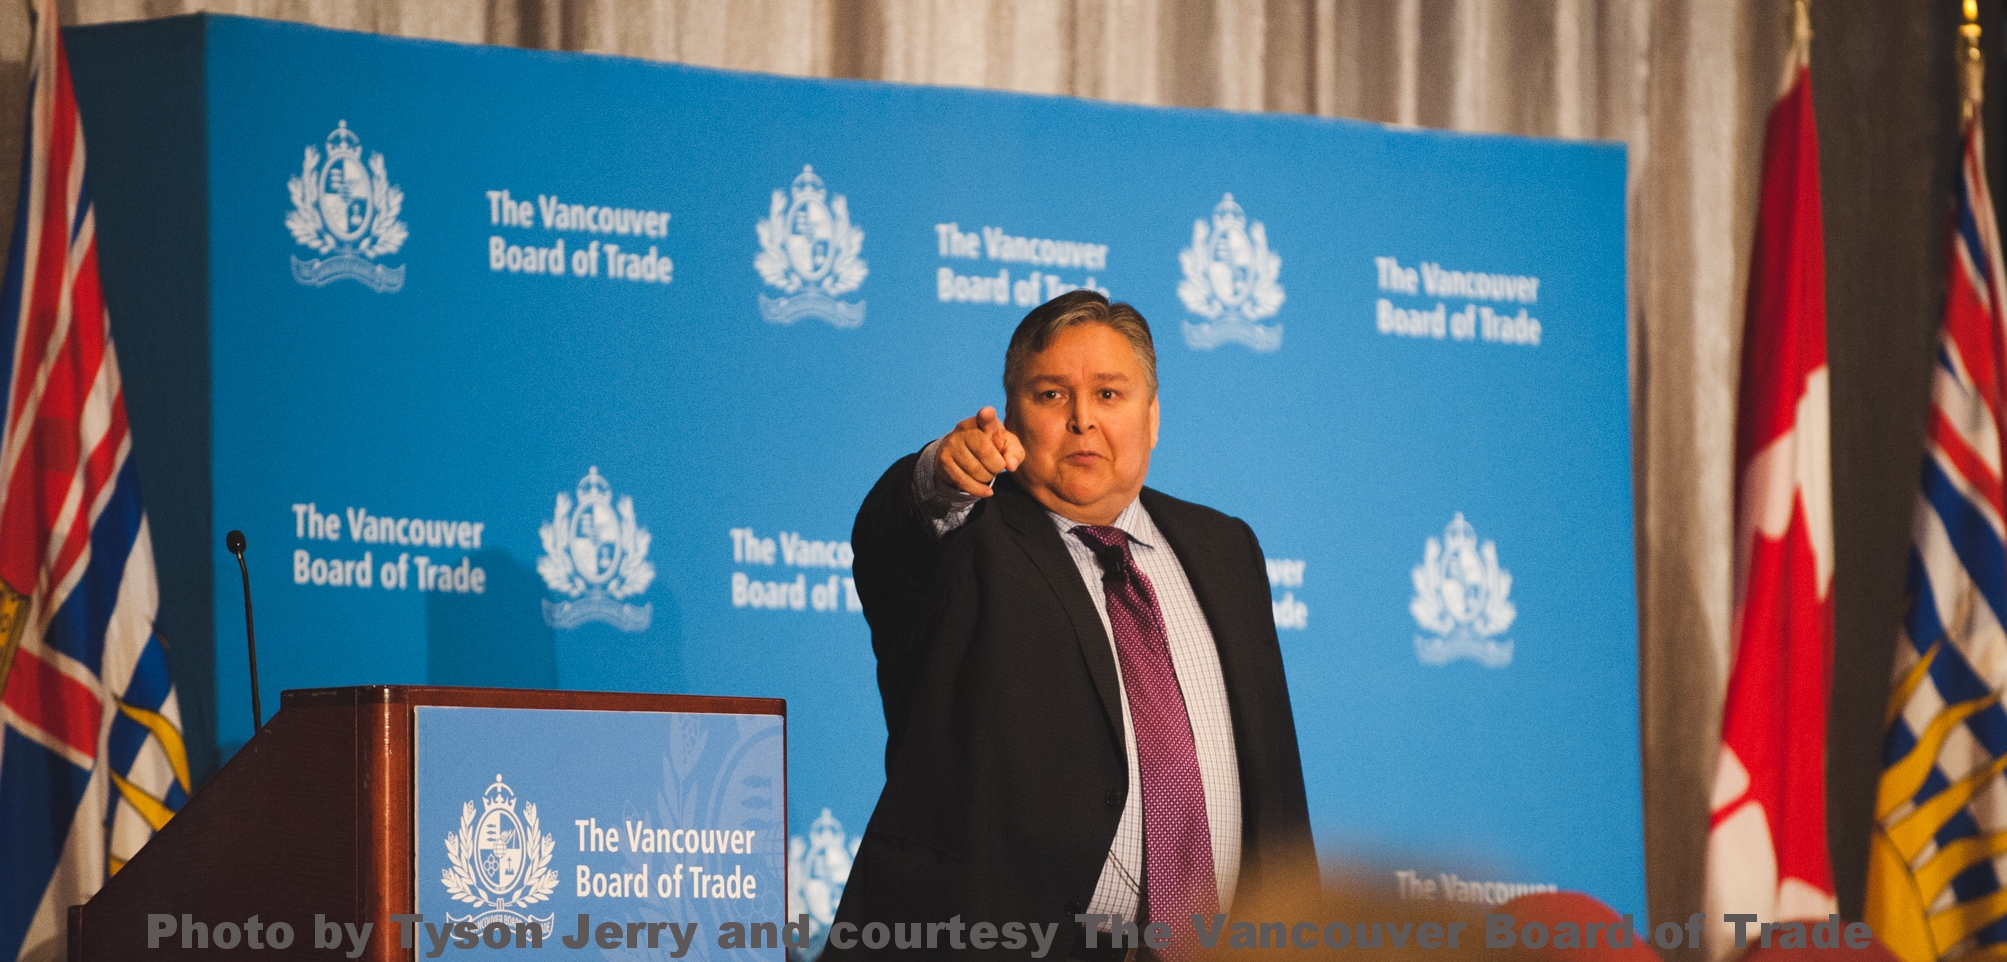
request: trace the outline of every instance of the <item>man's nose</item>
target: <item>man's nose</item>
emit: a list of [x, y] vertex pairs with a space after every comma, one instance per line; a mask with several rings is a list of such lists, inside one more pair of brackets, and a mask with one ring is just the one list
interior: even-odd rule
[[1076, 397], [1072, 404], [1068, 424], [1069, 431], [1077, 434], [1084, 433], [1094, 428], [1094, 421], [1091, 407], [1088, 403], [1086, 398]]

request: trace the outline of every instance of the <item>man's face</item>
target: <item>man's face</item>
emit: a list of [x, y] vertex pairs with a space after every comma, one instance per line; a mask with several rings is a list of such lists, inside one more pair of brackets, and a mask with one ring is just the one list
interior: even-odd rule
[[1087, 524], [1111, 524], [1143, 488], [1158, 433], [1160, 408], [1129, 340], [1112, 328], [1098, 323], [1082, 323], [1061, 330], [1041, 353], [1031, 357], [1009, 403], [1007, 424], [1024, 445], [1025, 459], [1015, 472], [1020, 483], [1047, 508], [1067, 518]]

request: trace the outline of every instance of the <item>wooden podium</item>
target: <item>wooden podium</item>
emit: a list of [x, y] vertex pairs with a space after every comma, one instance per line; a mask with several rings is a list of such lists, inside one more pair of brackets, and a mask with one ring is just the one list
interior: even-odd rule
[[295, 933], [286, 957], [348, 958], [347, 949], [315, 949], [313, 918], [375, 923], [363, 960], [411, 959], [389, 917], [414, 911], [415, 714], [423, 706], [611, 712], [657, 712], [785, 716], [785, 702], [779, 699], [417, 686], [370, 686], [285, 691], [278, 711], [142, 850], [86, 904], [69, 909], [68, 952], [71, 962], [215, 956], [214, 950], [183, 949], [178, 937], [148, 949], [148, 914], [161, 913], [211, 922], [285, 921]]

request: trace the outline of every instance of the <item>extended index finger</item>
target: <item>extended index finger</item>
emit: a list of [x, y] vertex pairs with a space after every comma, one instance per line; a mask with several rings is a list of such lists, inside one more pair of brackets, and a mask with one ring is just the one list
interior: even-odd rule
[[1025, 451], [1020, 440], [1015, 433], [1005, 430], [997, 439], [999, 450], [1002, 454], [1005, 462], [1005, 471], [1015, 471], [1025, 458]]
[[1011, 434], [998, 416], [995, 407], [985, 407], [978, 415], [978, 427], [990, 440], [1000, 452], [1006, 450], [1006, 438]]

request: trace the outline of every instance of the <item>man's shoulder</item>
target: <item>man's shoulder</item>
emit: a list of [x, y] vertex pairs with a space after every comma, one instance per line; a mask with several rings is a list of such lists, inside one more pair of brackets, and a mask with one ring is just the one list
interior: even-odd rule
[[1140, 500], [1156, 525], [1176, 538], [1203, 538], [1209, 540], [1228, 538], [1237, 540], [1246, 538], [1249, 527], [1240, 519], [1208, 506], [1174, 497], [1156, 489], [1146, 487], [1141, 491]]

